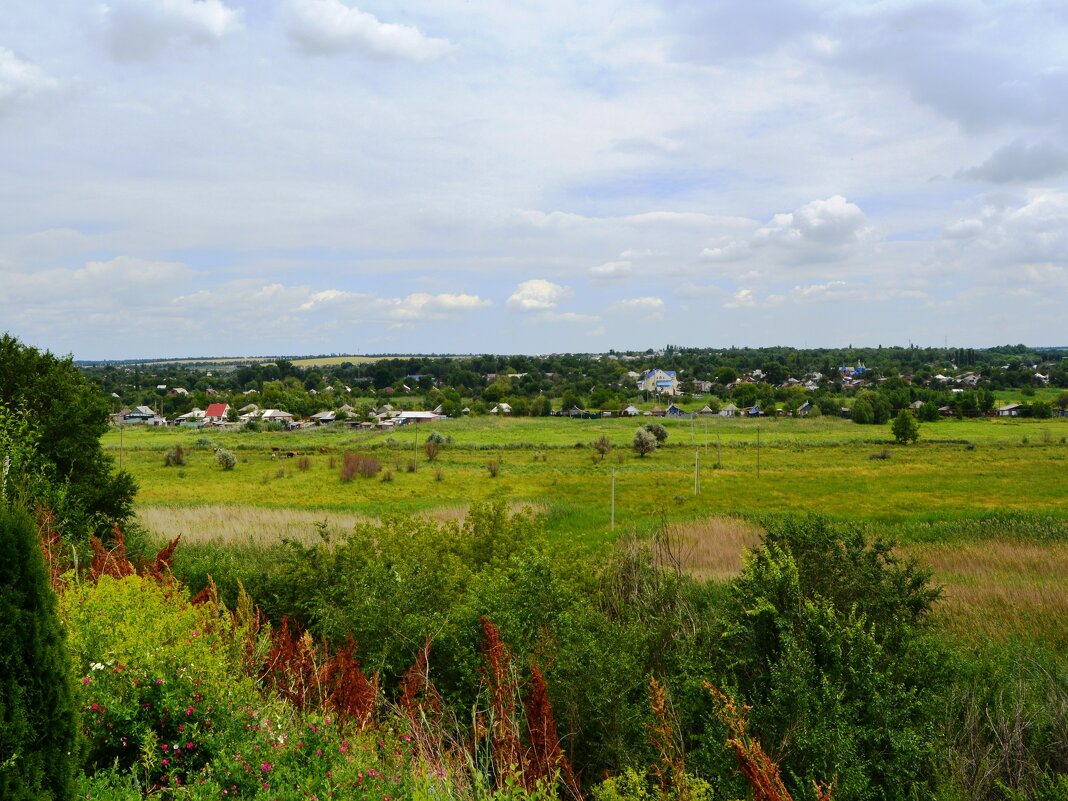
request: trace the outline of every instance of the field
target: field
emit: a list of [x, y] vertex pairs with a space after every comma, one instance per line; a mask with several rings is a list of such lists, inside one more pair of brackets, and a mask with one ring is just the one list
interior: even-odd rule
[[[316, 538], [316, 523], [336, 531], [396, 511], [446, 519], [461, 516], [472, 501], [500, 500], [543, 513], [551, 535], [592, 548], [603, 546], [624, 530], [646, 534], [668, 523], [686, 545], [688, 568], [701, 577], [724, 578], [738, 568], [742, 548], [758, 542], [760, 517], [791, 512], [814, 512], [862, 524], [901, 543], [907, 552], [932, 565], [947, 591], [942, 613], [960, 633], [1022, 634], [1068, 645], [1063, 628], [1068, 584], [1068, 420], [981, 419], [923, 424], [918, 445], [893, 445], [888, 426], [861, 426], [837, 419], [664, 420], [669, 436], [663, 448], [641, 459], [628, 447], [637, 424], [634, 420], [502, 419], [483, 417], [384, 432], [320, 429], [298, 432], [225, 433], [207, 430], [129, 429], [122, 433], [121, 460], [140, 482], [139, 510], [143, 523], [161, 537], [182, 533], [190, 541], [258, 545], [286, 537]], [[339, 478], [346, 450], [375, 457], [382, 467], [374, 477]], [[432, 429], [451, 439], [431, 462], [422, 445]], [[233, 471], [223, 471], [214, 460], [214, 447], [230, 449], [239, 459]], [[185, 451], [185, 466], [164, 467], [164, 452], [180, 443]], [[613, 446], [603, 460], [590, 445], [603, 434]], [[121, 435], [111, 431], [104, 444], [118, 458]], [[700, 489], [695, 494], [695, 462], [700, 470]]]

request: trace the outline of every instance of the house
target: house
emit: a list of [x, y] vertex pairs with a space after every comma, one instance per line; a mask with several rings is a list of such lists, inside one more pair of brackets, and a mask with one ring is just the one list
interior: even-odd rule
[[920, 400], [917, 400], [909, 404], [907, 408], [914, 412], [918, 412], [924, 405], [924, 401]]
[[689, 413], [680, 408], [675, 403], [670, 404], [665, 413], [665, 416], [678, 418], [685, 417], [690, 417]]
[[275, 409], [265, 409], [259, 416], [260, 420], [266, 423], [277, 422], [288, 424], [294, 420], [294, 416], [286, 411]]
[[394, 422], [402, 424], [416, 423], [435, 422], [443, 419], [445, 417], [432, 411], [403, 411], [394, 417]]
[[510, 416], [512, 412], [512, 408], [508, 403], [500, 402], [493, 407], [489, 412], [491, 414], [498, 414], [504, 416]]
[[712, 390], [713, 381], [695, 380], [693, 382], [693, 388], [695, 392], [701, 392], [706, 393]]
[[310, 420], [317, 425], [323, 425], [335, 422], [336, 418], [336, 414], [334, 411], [324, 410], [310, 416]]
[[700, 409], [697, 413], [697, 415], [702, 416], [711, 416], [716, 414], [707, 403], [705, 406]]
[[204, 423], [215, 424], [224, 422], [229, 412], [229, 405], [226, 403], [213, 403], [208, 406], [204, 413]]
[[665, 416], [665, 410], [658, 406], [654, 406], [652, 410], [647, 413], [649, 416], [660, 417]]
[[806, 401], [798, 407], [796, 411], [796, 415], [802, 417], [808, 416], [812, 410], [813, 406], [809, 401]]
[[641, 414], [640, 410], [636, 407], [632, 405], [629, 405], [621, 411], [621, 415], [630, 417], [637, 416]]
[[721, 408], [719, 415], [726, 417], [733, 417], [737, 415], [740, 409], [732, 402]]
[[167, 394], [172, 397], [181, 396], [185, 396], [189, 395], [189, 391], [187, 389], [180, 387], [175, 387], [168, 390]]
[[205, 411], [198, 408], [194, 407], [192, 411], [175, 417], [173, 423], [175, 425], [187, 427], [200, 427], [204, 425], [205, 421]]
[[655, 394], [672, 396], [680, 394], [678, 381], [676, 372], [657, 369], [652, 369], [645, 372], [637, 381], [637, 390], [645, 392], [651, 392]]
[[1019, 417], [1023, 412], [1024, 408], [1022, 404], [1016, 403], [1012, 403], [998, 409], [996, 414], [1000, 417]]
[[748, 417], [755, 417], [763, 415], [761, 409], [759, 405], [754, 405], [754, 406], [745, 408], [742, 412], [742, 415]]
[[127, 424], [150, 423], [159, 416], [150, 407], [144, 406], [138, 406], [133, 409], [122, 413], [122, 421]]

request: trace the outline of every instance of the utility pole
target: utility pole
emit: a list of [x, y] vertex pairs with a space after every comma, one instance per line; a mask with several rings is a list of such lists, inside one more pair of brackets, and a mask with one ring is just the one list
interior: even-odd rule
[[694, 494], [699, 496], [700, 490], [700, 480], [699, 459], [700, 449], [695, 447], [695, 462], [694, 485]]
[[760, 475], [760, 429], [758, 425], [757, 430], [757, 442], [756, 463], [757, 479]]

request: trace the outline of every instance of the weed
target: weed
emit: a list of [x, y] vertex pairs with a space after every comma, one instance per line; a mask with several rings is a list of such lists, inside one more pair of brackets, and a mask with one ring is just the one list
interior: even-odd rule
[[889, 450], [884, 448], [877, 452], [870, 455], [869, 458], [871, 460], [889, 460], [891, 457]]
[[499, 459], [493, 459], [486, 463], [486, 467], [491, 477], [497, 477], [500, 470], [501, 464]]
[[381, 462], [375, 457], [348, 451], [343, 454], [340, 480], [345, 483], [349, 482], [357, 475], [367, 478], [377, 475], [381, 469]]
[[201, 436], [196, 439], [194, 443], [194, 447], [199, 450], [205, 450], [213, 448], [213, 441], [207, 437]]
[[164, 459], [164, 467], [179, 466], [185, 466], [185, 459], [184, 450], [180, 444], [166, 452]]
[[302, 471], [306, 471], [310, 469], [311, 465], [310, 457], [306, 456], [300, 456], [297, 462], [297, 468]]
[[424, 450], [428, 461], [432, 462], [436, 460], [440, 452], [441, 445], [437, 440], [428, 439], [424, 445]]
[[387, 483], [393, 481], [393, 471], [388, 469], [382, 474], [381, 481]]
[[405, 464], [405, 468], [407, 473], [413, 473], [417, 472], [417, 463], [415, 460], [411, 460]]
[[434, 473], [435, 477], [435, 481], [440, 482], [444, 480], [444, 471], [440, 468], [436, 468]]

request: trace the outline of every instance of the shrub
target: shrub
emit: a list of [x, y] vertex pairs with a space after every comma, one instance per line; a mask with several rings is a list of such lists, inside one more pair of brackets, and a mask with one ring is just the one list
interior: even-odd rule
[[387, 469], [382, 475], [381, 481], [387, 483], [392, 482], [394, 477], [392, 470]]
[[406, 472], [411, 473], [417, 472], [417, 462], [414, 460], [410, 460], [406, 463], [405, 468]]
[[306, 456], [300, 456], [297, 462], [297, 468], [302, 471], [306, 471], [310, 469], [311, 465], [310, 457]]
[[237, 460], [234, 454], [228, 450], [220, 448], [216, 452], [215, 456], [218, 464], [225, 471], [231, 470], [237, 465]]
[[427, 444], [432, 442], [438, 445], [444, 445], [446, 442], [446, 438], [437, 431], [432, 431], [428, 436], [426, 440]]
[[603, 460], [610, 451], [612, 446], [607, 436], [603, 434], [591, 444], [600, 461]]
[[895, 418], [891, 426], [892, 432], [898, 444], [904, 445], [910, 443], [915, 443], [919, 438], [919, 424], [910, 410], [902, 409]]
[[164, 467], [183, 466], [186, 464], [184, 450], [180, 444], [166, 452], [164, 459]]
[[889, 460], [891, 456], [890, 452], [886, 448], [882, 448], [884, 449], [870, 455], [868, 459], [875, 460]]
[[435, 477], [435, 481], [440, 482], [444, 480], [444, 471], [440, 468], [436, 468], [434, 473]]
[[381, 463], [376, 457], [348, 451], [343, 454], [342, 461], [340, 480], [345, 483], [349, 482], [357, 475], [367, 478], [377, 475], [381, 469]]
[[21, 801], [69, 798], [77, 727], [64, 634], [56, 614], [56, 602], [33, 522], [26, 512], [10, 510], [0, 499], [0, 592], [0, 721], [0, 798]]
[[661, 423], [649, 423], [644, 426], [645, 430], [654, 436], [658, 446], [664, 443], [668, 436], [667, 430]]
[[491, 477], [497, 477], [499, 473], [501, 466], [500, 460], [495, 458], [486, 463], [486, 467]]
[[656, 450], [658, 446], [658, 441], [653, 433], [646, 429], [640, 427], [635, 432], [633, 439], [632, 446], [636, 453], [641, 457]]
[[196, 439], [194, 443], [194, 447], [199, 450], [205, 450], [213, 448], [213, 441], [207, 437], [201, 436]]
[[423, 447], [428, 461], [432, 462], [435, 461], [439, 454], [441, 446], [438, 442], [428, 439]]

